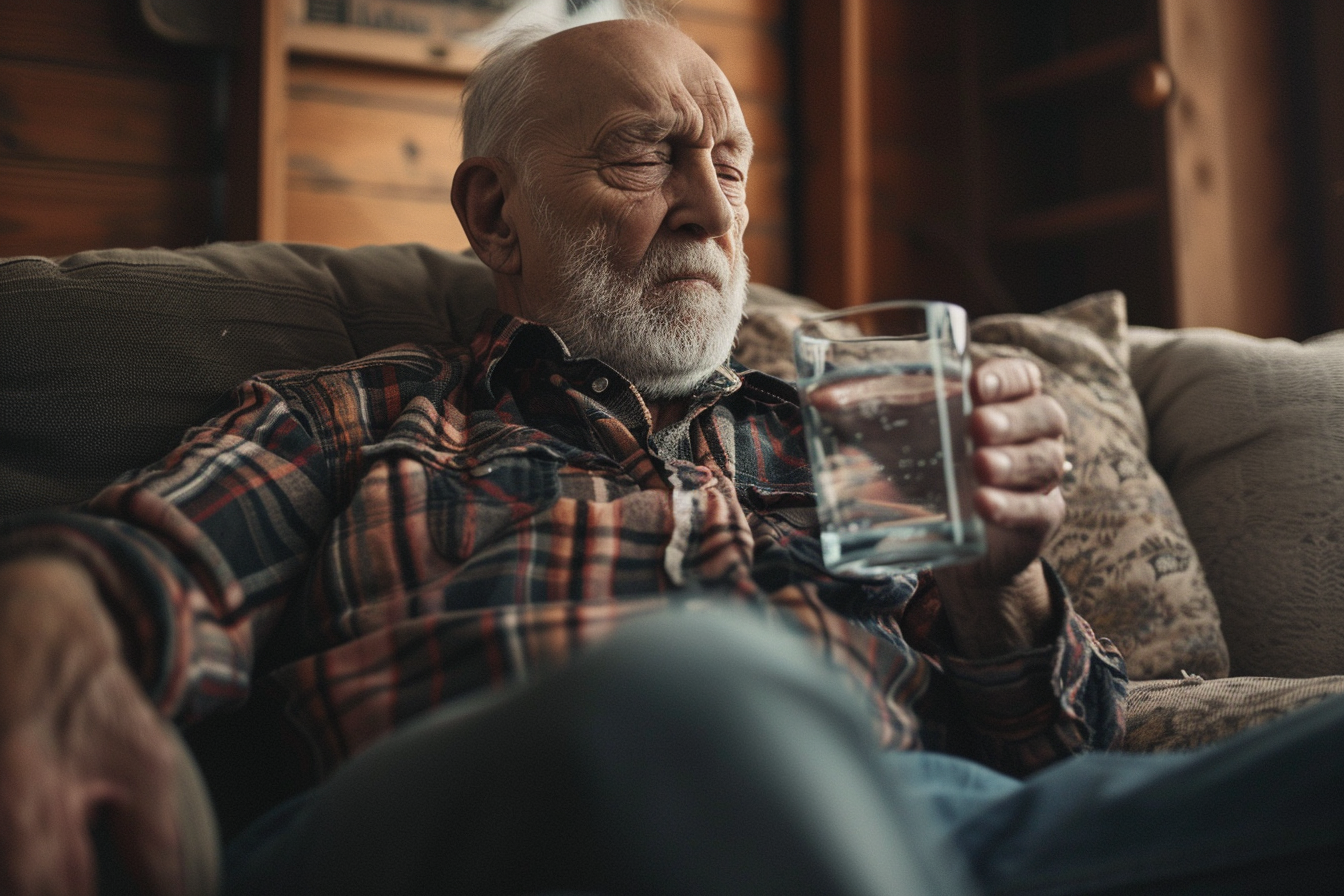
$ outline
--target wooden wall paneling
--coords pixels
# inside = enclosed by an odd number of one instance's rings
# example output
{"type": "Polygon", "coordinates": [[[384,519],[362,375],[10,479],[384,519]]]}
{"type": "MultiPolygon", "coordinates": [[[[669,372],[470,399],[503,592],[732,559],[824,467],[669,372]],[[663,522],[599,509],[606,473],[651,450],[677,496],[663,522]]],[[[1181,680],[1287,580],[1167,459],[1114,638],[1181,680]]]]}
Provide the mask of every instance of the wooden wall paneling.
{"type": "Polygon", "coordinates": [[[796,161],[802,186],[799,232],[802,243],[798,255],[800,289],[825,305],[839,308],[864,303],[871,298],[870,272],[871,178],[868,107],[868,0],[843,0],[834,4],[799,4],[797,28],[798,44],[793,50],[799,70],[801,127],[796,161]]]}
{"type": "Polygon", "coordinates": [[[142,75],[127,75],[52,63],[0,58],[0,89],[4,107],[0,115],[0,157],[107,163],[124,165],[203,170],[207,164],[207,142],[203,138],[210,129],[210,108],[201,102],[201,85],[189,82],[168,81],[142,75]]]}
{"type": "Polygon", "coordinates": [[[294,189],[289,192],[287,199],[287,240],[348,247],[377,244],[417,242],[450,251],[465,249],[467,242],[450,204],[429,202],[401,197],[348,191],[334,192],[294,189]]]}
{"type": "Polygon", "coordinates": [[[98,170],[65,169],[26,163],[0,163],[0,256],[31,254],[57,256],[93,248],[197,245],[208,238],[209,179],[201,174],[128,173],[108,168],[98,170]]]}
{"type": "Polygon", "coordinates": [[[195,80],[202,72],[202,53],[198,49],[171,45],[154,36],[143,23],[134,0],[41,0],[34,2],[7,0],[0,11],[0,56],[66,63],[70,65],[129,73],[152,74],[159,77],[182,80],[195,80]]]}
{"type": "Polygon", "coordinates": [[[81,250],[115,246],[182,246],[201,242],[211,236],[212,119],[214,56],[206,51],[169,45],[150,34],[129,0],[52,0],[38,4],[6,4],[0,11],[0,255],[33,254],[62,255],[81,250]]]}
{"type": "Polygon", "coordinates": [[[288,100],[289,52],[286,37],[287,0],[260,0],[259,38],[255,48],[257,69],[259,74],[256,122],[256,139],[258,148],[257,169],[256,239],[283,240],[287,238],[288,100]]]}
{"type": "Polygon", "coordinates": [[[1316,131],[1314,137],[1316,157],[1316,180],[1307,187],[1314,192],[1320,250],[1319,294],[1306,296],[1309,332],[1298,335],[1308,335],[1344,328],[1344,5],[1335,0],[1310,0],[1311,54],[1310,76],[1314,79],[1316,131]]]}
{"type": "Polygon", "coordinates": [[[1177,326],[1221,326],[1258,336],[1290,335],[1292,331],[1292,249],[1289,239],[1284,133],[1278,116],[1283,105],[1281,75],[1273,59],[1274,9],[1270,0],[1162,0],[1162,36],[1165,55],[1175,77],[1177,94],[1167,113],[1169,163],[1177,326]]]}
{"type": "Polygon", "coordinates": [[[286,238],[348,246],[364,243],[419,241],[452,251],[466,248],[467,242],[451,206],[451,180],[460,158],[460,81],[408,71],[351,69],[326,62],[293,61],[288,90],[288,184],[286,238]]]}

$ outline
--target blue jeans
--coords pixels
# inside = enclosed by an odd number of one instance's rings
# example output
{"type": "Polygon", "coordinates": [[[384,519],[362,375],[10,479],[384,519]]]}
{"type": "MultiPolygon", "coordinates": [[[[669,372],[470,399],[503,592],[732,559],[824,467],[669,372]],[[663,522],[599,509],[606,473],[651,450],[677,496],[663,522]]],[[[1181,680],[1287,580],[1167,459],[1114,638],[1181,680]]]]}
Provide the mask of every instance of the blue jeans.
{"type": "Polygon", "coordinates": [[[1204,750],[1160,755],[1079,755],[1020,782],[966,760],[940,754],[883,752],[877,747],[862,699],[839,673],[821,664],[805,645],[743,613],[671,613],[632,623],[564,668],[525,686],[452,704],[389,737],[347,764],[325,784],[269,813],[228,846],[226,894],[453,893],[881,894],[1332,893],[1344,868],[1344,701],[1334,700],[1204,750]]]}

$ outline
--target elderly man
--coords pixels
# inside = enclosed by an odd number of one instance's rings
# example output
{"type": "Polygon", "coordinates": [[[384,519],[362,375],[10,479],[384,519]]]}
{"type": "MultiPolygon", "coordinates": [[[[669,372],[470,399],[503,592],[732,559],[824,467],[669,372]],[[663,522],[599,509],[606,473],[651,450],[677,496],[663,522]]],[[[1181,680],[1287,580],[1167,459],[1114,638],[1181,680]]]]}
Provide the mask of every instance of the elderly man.
{"type": "MultiPolygon", "coordinates": [[[[96,875],[87,824],[101,817],[130,873],[152,893],[178,893],[184,877],[172,743],[158,719],[195,720],[243,700],[302,757],[317,786],[272,810],[231,845],[227,886],[239,893],[487,892],[728,893],[1180,892],[1185,869],[1162,864],[1197,835],[1189,788],[1302,809],[1302,794],[1339,776],[1325,770],[1288,793],[1216,760],[1064,762],[1022,784],[1014,780],[1072,754],[1103,750],[1122,738],[1123,666],[1111,647],[1095,639],[1037,553],[1062,518],[1063,416],[1029,365],[1010,360],[983,365],[973,378],[976,506],[989,525],[989,555],[973,566],[907,579],[836,579],[822,566],[795,393],[783,382],[724,363],[743,307],[750,137],[730,85],[706,54],[668,25],[622,21],[510,42],[490,56],[467,87],[465,156],[453,186],[453,201],[475,251],[495,273],[501,311],[459,355],[403,346],[332,370],[264,375],[239,387],[232,409],[189,434],[174,454],[106,489],[83,513],[43,515],[11,524],[0,569],[0,879],[6,893],[88,892],[96,875]]],[[[1230,835],[1199,871],[1267,867],[1276,880],[1339,840],[1339,822],[1313,819],[1313,840],[1299,843],[1302,825],[1230,835]]],[[[1322,737],[1258,740],[1270,762],[1328,769],[1322,737]]]]}

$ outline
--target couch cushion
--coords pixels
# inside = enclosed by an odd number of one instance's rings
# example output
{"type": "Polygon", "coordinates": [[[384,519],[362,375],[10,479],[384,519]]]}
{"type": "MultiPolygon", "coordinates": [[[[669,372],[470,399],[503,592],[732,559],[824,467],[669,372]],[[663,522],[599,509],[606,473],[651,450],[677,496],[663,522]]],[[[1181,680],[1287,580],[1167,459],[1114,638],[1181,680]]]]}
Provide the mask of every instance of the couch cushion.
{"type": "Polygon", "coordinates": [[[1234,675],[1312,676],[1344,673],[1344,424],[1344,333],[1302,344],[1286,340],[1262,340],[1219,330],[1160,331],[1137,328],[1131,334],[1133,379],[1146,407],[1152,434],[1152,460],[1169,483],[1206,570],[1219,605],[1234,675]]]}
{"type": "Polygon", "coordinates": [[[976,356],[1024,356],[1035,360],[1043,370],[1045,391],[1057,398],[1069,415],[1071,431],[1066,452],[1073,467],[1062,485],[1068,508],[1065,523],[1043,552],[1070,588],[1077,608],[1101,636],[1110,638],[1123,652],[1132,679],[1178,677],[1183,670],[1211,678],[1228,674],[1227,649],[1220,630],[1218,609],[1205,582],[1203,569],[1167,487],[1147,459],[1147,430],[1141,405],[1127,375],[1125,298],[1116,291],[1088,297],[1041,315],[1001,315],[977,320],[971,330],[976,356]]]}
{"type": "Polygon", "coordinates": [[[1271,720],[1293,710],[1306,707],[1334,694],[1344,693],[1344,675],[1301,679],[1258,677],[1235,677],[1206,682],[1197,678],[1157,681],[1135,682],[1131,685],[1127,710],[1127,729],[1124,749],[1133,752],[1153,752],[1197,747],[1225,738],[1242,730],[1271,720]]]}
{"type": "Polygon", "coordinates": [[[345,250],[299,245],[222,243],[189,250],[106,250],[76,254],[58,262],[36,257],[0,260],[0,330],[6,347],[0,354],[0,513],[82,500],[123,471],[152,462],[177,443],[186,427],[201,421],[221,395],[251,374],[270,369],[312,367],[338,363],[407,339],[444,344],[472,331],[484,305],[493,302],[493,284],[479,261],[418,246],[390,246],[345,250]]]}

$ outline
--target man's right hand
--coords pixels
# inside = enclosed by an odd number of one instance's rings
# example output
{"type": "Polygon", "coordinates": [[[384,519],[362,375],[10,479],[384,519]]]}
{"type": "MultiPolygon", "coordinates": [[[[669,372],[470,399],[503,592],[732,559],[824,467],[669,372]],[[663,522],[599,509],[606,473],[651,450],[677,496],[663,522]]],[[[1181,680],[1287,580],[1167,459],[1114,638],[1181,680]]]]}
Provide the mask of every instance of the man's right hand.
{"type": "Polygon", "coordinates": [[[185,893],[175,774],[177,746],[122,659],[118,634],[87,571],[67,559],[36,555],[0,565],[0,892],[7,894],[91,894],[96,890],[97,866],[89,828],[97,820],[105,820],[125,864],[147,894],[185,893]]]}

